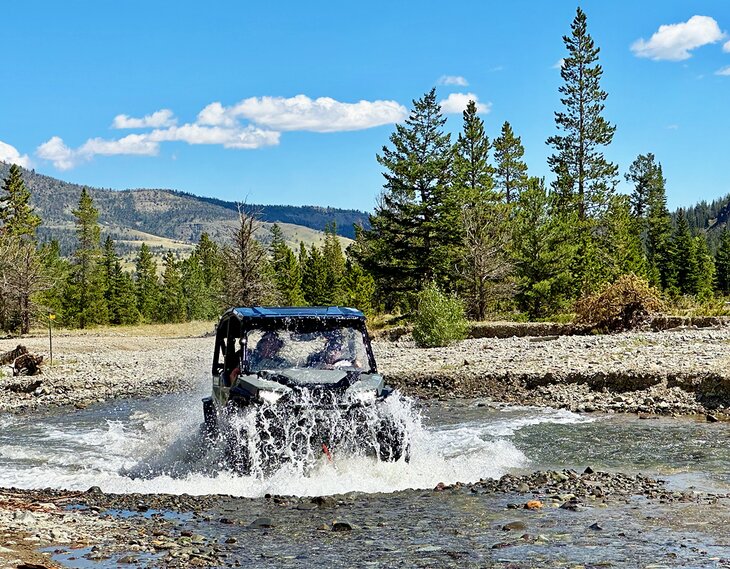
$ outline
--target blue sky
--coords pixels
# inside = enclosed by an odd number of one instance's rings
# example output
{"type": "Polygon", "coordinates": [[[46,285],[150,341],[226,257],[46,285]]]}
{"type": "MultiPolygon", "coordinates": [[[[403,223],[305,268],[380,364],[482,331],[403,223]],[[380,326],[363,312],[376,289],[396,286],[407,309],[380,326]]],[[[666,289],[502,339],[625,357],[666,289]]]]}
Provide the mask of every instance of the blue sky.
{"type": "MultiPolygon", "coordinates": [[[[436,84],[453,133],[461,129],[460,107],[468,94],[478,98],[490,138],[507,119],[524,142],[530,174],[551,177],[545,161],[550,152],[544,140],[555,132],[553,112],[559,108],[559,59],[566,54],[561,36],[569,32],[576,1],[444,2],[209,2],[10,1],[4,5],[0,48],[4,54],[3,87],[0,91],[0,159],[19,162],[40,172],[74,182],[109,188],[162,187],[253,203],[311,204],[372,210],[382,186],[381,169],[374,158],[413,101],[436,84]]],[[[726,1],[594,1],[581,1],[604,68],[603,86],[609,93],[604,115],[619,128],[606,154],[624,173],[638,153],[653,152],[664,166],[670,208],[730,194],[730,111],[730,3],[726,1]]]]}

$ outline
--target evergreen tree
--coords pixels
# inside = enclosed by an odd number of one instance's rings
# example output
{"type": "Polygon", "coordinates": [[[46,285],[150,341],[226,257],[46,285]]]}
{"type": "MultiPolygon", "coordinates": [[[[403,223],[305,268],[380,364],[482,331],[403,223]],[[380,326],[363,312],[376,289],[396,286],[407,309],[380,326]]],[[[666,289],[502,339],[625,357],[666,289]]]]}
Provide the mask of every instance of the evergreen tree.
{"type": "Polygon", "coordinates": [[[218,316],[222,308],[223,286],[223,260],[220,248],[217,243],[212,240],[207,233],[203,232],[196,247],[195,252],[200,264],[203,273],[203,277],[207,298],[205,299],[206,313],[205,318],[214,318],[218,316]]]}
{"type": "Polygon", "coordinates": [[[633,183],[634,189],[631,195],[631,207],[633,215],[639,219],[645,219],[648,213],[651,192],[655,190],[656,186],[663,183],[661,171],[661,166],[655,163],[655,156],[651,153],[644,155],[639,155],[631,165],[629,171],[625,176],[626,181],[633,183]]]}
{"type": "Polygon", "coordinates": [[[84,187],[77,208],[72,212],[76,219],[76,228],[78,243],[73,256],[73,262],[64,297],[64,317],[68,323],[83,328],[91,324],[107,323],[108,319],[107,307],[104,297],[104,286],[103,273],[100,264],[101,253],[100,246],[100,227],[98,223],[98,210],[94,207],[92,198],[84,187]]]}
{"type": "Polygon", "coordinates": [[[651,175],[648,179],[649,187],[647,194],[646,217],[646,249],[649,281],[653,286],[657,286],[664,290],[668,289],[672,284],[672,270],[674,254],[673,250],[671,218],[666,203],[665,181],[660,163],[651,169],[651,175]]]}
{"type": "Polygon", "coordinates": [[[305,303],[302,291],[302,277],[300,267],[294,252],[286,245],[280,227],[274,223],[271,228],[271,241],[270,245],[271,263],[280,304],[287,306],[299,306],[305,303]]]}
{"type": "Polygon", "coordinates": [[[31,193],[26,187],[23,180],[21,167],[13,163],[9,168],[9,173],[2,187],[2,197],[0,197],[0,223],[2,223],[2,231],[4,235],[20,237],[24,236],[34,240],[37,228],[41,223],[40,217],[34,213],[34,209],[30,204],[31,193]]]}
{"type": "Polygon", "coordinates": [[[718,291],[724,294],[730,294],[730,231],[726,225],[722,234],[719,246],[715,256],[715,265],[716,269],[715,280],[715,285],[718,291]]]}
{"type": "Polygon", "coordinates": [[[632,273],[640,276],[644,276],[646,266],[641,241],[639,221],[631,215],[631,206],[629,196],[625,195],[613,195],[605,219],[606,232],[598,237],[598,250],[604,257],[601,265],[606,268],[605,281],[614,282],[620,275],[632,273]]]}
{"type": "Polygon", "coordinates": [[[527,164],[523,161],[524,149],[520,137],[516,137],[509,122],[505,121],[502,127],[500,136],[494,140],[494,153],[496,165],[495,176],[497,188],[501,191],[507,203],[511,203],[519,199],[519,194],[525,187],[527,183],[527,164]]]}
{"type": "Polygon", "coordinates": [[[109,310],[109,320],[112,324],[116,324],[114,315],[114,311],[112,307],[115,293],[115,280],[116,274],[115,269],[119,259],[116,253],[114,242],[111,236],[107,236],[104,242],[102,254],[101,263],[103,286],[103,294],[109,310]]]}
{"type": "Polygon", "coordinates": [[[200,320],[213,318],[218,315],[219,309],[213,301],[205,281],[205,271],[197,252],[193,252],[189,257],[180,262],[181,282],[186,308],[186,320],[200,320]]]}
{"type": "Polygon", "coordinates": [[[30,193],[25,186],[20,166],[12,163],[0,193],[0,257],[0,268],[2,275],[0,282],[0,325],[4,329],[19,328],[22,335],[30,331],[31,318],[36,309],[32,296],[48,285],[42,271],[42,262],[35,245],[36,230],[41,221],[30,205],[30,193]]]}
{"type": "Polygon", "coordinates": [[[39,256],[42,266],[42,272],[47,280],[47,286],[36,294],[35,300],[43,312],[55,314],[61,320],[65,320],[62,313],[63,305],[63,296],[70,269],[70,261],[60,256],[60,244],[55,240],[41,244],[38,250],[39,256]]]}
{"type": "Polygon", "coordinates": [[[354,260],[348,259],[346,262],[345,272],[343,280],[344,302],[346,306],[352,307],[360,310],[367,315],[372,315],[375,311],[375,283],[371,275],[365,272],[363,268],[354,260]]]}
{"type": "Polygon", "coordinates": [[[564,212],[555,215],[554,195],[547,194],[543,179],[530,178],[526,189],[521,193],[515,216],[512,249],[514,269],[517,281],[517,291],[516,299],[520,308],[533,318],[544,317],[554,314],[566,305],[572,296],[570,268],[575,251],[575,241],[570,233],[575,226],[576,212],[564,212]]]}
{"type": "Polygon", "coordinates": [[[414,107],[403,124],[397,124],[390,138],[392,148],[384,147],[377,160],[384,168],[384,188],[374,214],[371,218],[371,229],[363,235],[369,243],[362,251],[367,255],[358,261],[375,277],[378,288],[391,307],[403,298],[404,294],[421,289],[425,283],[435,280],[451,289],[449,278],[453,271],[449,264],[451,256],[450,249],[459,243],[459,236],[452,224],[453,217],[448,210],[451,175],[452,152],[449,134],[443,132],[445,121],[436,98],[436,91],[432,90],[413,102],[414,107]]]}
{"type": "Polygon", "coordinates": [[[599,149],[610,144],[616,129],[602,115],[607,94],[600,86],[603,69],[597,62],[600,48],[596,47],[592,38],[588,33],[585,13],[578,7],[571,28],[571,35],[562,37],[568,52],[561,69],[561,76],[564,83],[559,89],[564,110],[554,113],[557,128],[564,133],[550,137],[547,142],[557,152],[548,158],[548,163],[557,177],[554,187],[560,198],[559,205],[575,205],[581,222],[605,210],[616,185],[617,166],[607,161],[599,149]]]}
{"type": "Polygon", "coordinates": [[[177,262],[172,252],[168,251],[163,260],[163,267],[160,301],[159,305],[160,313],[160,318],[162,322],[181,322],[185,320],[187,313],[186,300],[184,294],[180,272],[177,262]]]}
{"type": "Polygon", "coordinates": [[[337,233],[336,223],[332,221],[332,224],[328,224],[325,229],[325,237],[322,252],[325,269],[325,287],[326,293],[325,303],[331,305],[341,304],[344,300],[342,286],[342,282],[345,271],[345,260],[337,233]]]}
{"type": "Polygon", "coordinates": [[[560,72],[564,83],[559,89],[564,110],[555,113],[556,126],[561,133],[548,138],[547,142],[556,152],[548,158],[548,164],[557,177],[553,184],[557,209],[578,212],[575,230],[570,233],[575,235],[577,251],[572,271],[581,292],[590,292],[598,285],[607,271],[605,267],[601,267],[596,254],[598,245],[595,241],[596,236],[604,232],[603,217],[610,203],[617,181],[618,167],[606,160],[600,149],[611,143],[616,128],[601,116],[607,95],[599,86],[603,71],[598,61],[599,50],[588,33],[585,13],[579,7],[571,27],[571,35],[563,37],[568,53],[560,72]]]}
{"type": "Polygon", "coordinates": [[[330,297],[329,291],[327,289],[327,268],[326,261],[320,249],[316,245],[312,244],[302,268],[302,289],[305,301],[312,306],[320,306],[327,305],[330,297]]]}
{"type": "Polygon", "coordinates": [[[672,239],[673,248],[672,281],[676,292],[682,294],[695,295],[698,287],[699,267],[695,246],[695,242],[684,214],[684,210],[680,209],[678,213],[677,222],[672,239]]]}
{"type": "Polygon", "coordinates": [[[140,315],[137,305],[137,301],[135,285],[131,275],[123,271],[121,263],[118,259],[114,264],[112,282],[112,287],[113,293],[109,302],[110,323],[124,326],[139,323],[140,315]]]}
{"type": "Polygon", "coordinates": [[[145,322],[152,322],[158,319],[159,299],[159,286],[157,274],[157,266],[150,250],[146,243],[142,243],[135,264],[135,283],[138,311],[145,322]]]}
{"type": "Polygon", "coordinates": [[[713,284],[715,277],[715,266],[713,257],[710,253],[707,241],[703,233],[694,237],[694,249],[697,262],[697,276],[695,280],[695,289],[694,293],[700,301],[705,301],[711,298],[713,294],[713,284]]]}
{"type": "MultiPolygon", "coordinates": [[[[463,131],[459,135],[455,148],[454,163],[454,186],[460,201],[459,207],[462,244],[458,265],[461,269],[470,314],[480,320],[484,319],[489,301],[498,301],[506,292],[505,281],[510,269],[507,250],[511,234],[509,226],[510,203],[503,203],[503,196],[494,190],[493,169],[488,162],[489,142],[485,133],[482,119],[478,117],[475,103],[471,100],[463,114],[463,131]]],[[[513,172],[506,174],[507,180],[504,184],[505,192],[515,194],[519,177],[513,172]]],[[[513,166],[502,170],[503,174],[513,166]]]]}

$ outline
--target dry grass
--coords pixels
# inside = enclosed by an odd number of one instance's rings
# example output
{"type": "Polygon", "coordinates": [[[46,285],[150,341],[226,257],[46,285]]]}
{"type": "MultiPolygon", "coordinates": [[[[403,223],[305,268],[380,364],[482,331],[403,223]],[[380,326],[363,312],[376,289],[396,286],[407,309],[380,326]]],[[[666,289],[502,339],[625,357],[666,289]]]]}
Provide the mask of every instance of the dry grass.
{"type": "MultiPolygon", "coordinates": [[[[215,321],[194,321],[185,323],[167,324],[143,324],[127,326],[100,326],[84,329],[53,328],[54,335],[69,337],[81,337],[85,336],[94,337],[104,336],[111,337],[139,337],[162,338],[191,338],[200,337],[213,331],[216,323],[215,321]]],[[[28,336],[33,337],[48,336],[48,328],[34,328],[28,336]]]]}

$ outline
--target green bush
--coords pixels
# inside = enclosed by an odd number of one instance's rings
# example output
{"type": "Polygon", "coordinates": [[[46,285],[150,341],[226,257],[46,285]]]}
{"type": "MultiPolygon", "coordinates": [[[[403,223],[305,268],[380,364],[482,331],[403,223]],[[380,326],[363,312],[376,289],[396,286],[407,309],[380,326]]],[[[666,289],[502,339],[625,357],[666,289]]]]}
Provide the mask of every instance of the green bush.
{"type": "Polygon", "coordinates": [[[465,338],[469,329],[469,324],[465,316],[463,303],[457,297],[447,295],[440,291],[436,285],[432,283],[420,292],[418,296],[418,306],[413,331],[413,337],[419,347],[431,347],[446,346],[454,342],[465,338]]]}

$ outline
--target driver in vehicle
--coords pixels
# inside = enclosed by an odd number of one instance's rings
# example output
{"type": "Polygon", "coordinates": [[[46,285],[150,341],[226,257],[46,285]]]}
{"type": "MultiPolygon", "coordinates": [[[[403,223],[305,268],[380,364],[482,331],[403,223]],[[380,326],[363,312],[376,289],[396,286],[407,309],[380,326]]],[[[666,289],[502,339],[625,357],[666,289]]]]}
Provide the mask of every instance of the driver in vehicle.
{"type": "Polygon", "coordinates": [[[272,369],[280,368],[287,364],[287,360],[283,357],[279,353],[285,342],[280,338],[276,332],[268,331],[261,338],[258,342],[254,350],[249,354],[249,369],[253,370],[272,369]]]}

